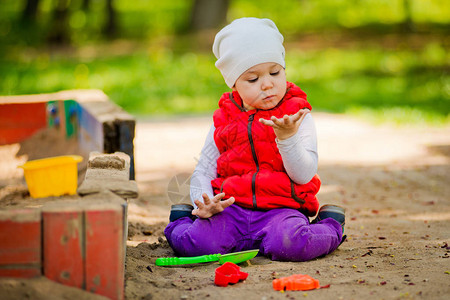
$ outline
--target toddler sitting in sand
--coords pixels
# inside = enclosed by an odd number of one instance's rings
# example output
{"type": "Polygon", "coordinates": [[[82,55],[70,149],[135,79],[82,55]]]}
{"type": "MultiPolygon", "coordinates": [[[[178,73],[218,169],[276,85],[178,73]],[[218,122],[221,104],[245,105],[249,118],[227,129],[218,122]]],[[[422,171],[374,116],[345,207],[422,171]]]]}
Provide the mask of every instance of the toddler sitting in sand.
{"type": "Polygon", "coordinates": [[[191,179],[191,198],[195,207],[181,204],[172,206],[170,222],[165,231],[168,242],[178,255],[191,256],[259,249],[261,254],[274,260],[287,261],[304,261],[313,259],[333,252],[343,240],[344,210],[337,206],[326,205],[321,208],[317,217],[311,223],[309,219],[317,214],[319,206],[316,196],[322,183],[316,174],[318,165],[316,133],[313,119],[310,113],[312,108],[306,99],[306,95],[297,85],[286,81],[285,64],[285,52],[282,36],[273,22],[269,19],[243,18],[234,21],[222,29],[215,37],[213,51],[217,59],[216,66],[221,72],[231,91],[223,94],[213,117],[214,122],[207,136],[200,159],[191,179]]]}

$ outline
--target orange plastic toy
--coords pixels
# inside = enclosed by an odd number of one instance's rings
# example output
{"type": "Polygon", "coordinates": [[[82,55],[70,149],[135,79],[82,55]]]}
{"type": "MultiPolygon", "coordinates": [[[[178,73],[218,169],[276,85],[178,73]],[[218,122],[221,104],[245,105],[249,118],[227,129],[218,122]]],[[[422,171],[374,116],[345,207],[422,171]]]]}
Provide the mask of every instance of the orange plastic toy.
{"type": "Polygon", "coordinates": [[[273,288],[278,291],[283,290],[309,290],[316,289],[320,287],[319,280],[315,279],[308,275],[299,274],[295,274],[288,277],[284,277],[277,279],[273,280],[273,288]]]}

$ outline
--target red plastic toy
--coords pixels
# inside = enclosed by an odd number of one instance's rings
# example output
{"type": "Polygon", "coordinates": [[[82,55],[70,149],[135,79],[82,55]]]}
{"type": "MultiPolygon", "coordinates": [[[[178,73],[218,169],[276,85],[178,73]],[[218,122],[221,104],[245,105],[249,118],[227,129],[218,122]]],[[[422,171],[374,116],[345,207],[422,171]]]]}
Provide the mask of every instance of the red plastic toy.
{"type": "Polygon", "coordinates": [[[274,290],[279,290],[277,291],[284,290],[309,290],[316,289],[320,287],[319,280],[315,279],[308,275],[299,274],[295,274],[288,277],[284,277],[277,279],[273,280],[273,286],[274,290]]]}
{"type": "Polygon", "coordinates": [[[241,280],[245,280],[248,276],[248,273],[242,272],[240,271],[240,267],[235,264],[231,262],[226,262],[226,263],[216,269],[215,274],[215,280],[214,282],[216,285],[225,287],[229,284],[234,284],[241,280]]]}

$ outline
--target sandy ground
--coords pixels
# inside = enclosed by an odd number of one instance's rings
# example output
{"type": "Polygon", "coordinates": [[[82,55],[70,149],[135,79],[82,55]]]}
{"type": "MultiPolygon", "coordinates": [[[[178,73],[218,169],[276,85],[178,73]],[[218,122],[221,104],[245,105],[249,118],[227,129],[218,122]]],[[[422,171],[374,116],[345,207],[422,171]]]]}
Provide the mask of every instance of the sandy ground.
{"type": "MultiPolygon", "coordinates": [[[[167,225],[170,206],[188,195],[188,186],[185,182],[194,168],[210,124],[210,117],[185,118],[174,120],[138,120],[136,131],[136,179],[139,185],[140,197],[129,202],[129,237],[127,251],[125,282],[125,299],[309,299],[448,299],[450,292],[450,222],[450,127],[439,128],[375,126],[346,116],[314,113],[319,141],[319,174],[323,183],[319,196],[321,204],[334,203],[345,207],[347,219],[345,231],[348,238],[337,251],[323,258],[301,263],[275,262],[263,257],[257,257],[241,265],[241,270],[249,274],[247,280],[228,287],[214,286],[214,271],[219,265],[214,263],[181,267],[159,267],[154,264],[156,257],[174,256],[163,235],[163,229],[167,225]],[[273,291],[272,280],[294,274],[308,274],[320,281],[321,286],[328,287],[310,291],[273,291]]],[[[0,295],[16,295],[12,286],[21,286],[13,281],[0,281],[0,295]]],[[[4,195],[14,182],[1,177],[0,182],[10,184],[0,190],[0,204],[12,200],[4,195]]],[[[37,298],[36,285],[21,281],[22,287],[27,286],[29,293],[37,298]]],[[[17,150],[13,144],[0,150],[0,157],[17,150]]],[[[1,171],[8,170],[9,174],[15,174],[13,169],[0,158],[1,171]]],[[[16,194],[25,193],[19,188],[14,188],[16,194]]]]}

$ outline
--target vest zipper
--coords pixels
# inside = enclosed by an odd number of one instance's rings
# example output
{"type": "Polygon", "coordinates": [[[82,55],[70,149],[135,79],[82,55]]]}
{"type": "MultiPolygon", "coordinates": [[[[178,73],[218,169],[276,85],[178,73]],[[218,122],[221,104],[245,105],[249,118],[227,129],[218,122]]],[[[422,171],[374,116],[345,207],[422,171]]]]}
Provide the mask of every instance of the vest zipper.
{"type": "Polygon", "coordinates": [[[247,131],[250,144],[254,161],[256,165],[256,172],[253,174],[252,179],[252,190],[253,208],[255,209],[257,208],[256,195],[256,178],[257,174],[259,171],[259,164],[254,145],[252,135],[252,122],[253,124],[255,114],[251,114],[248,119],[247,131]]]}

